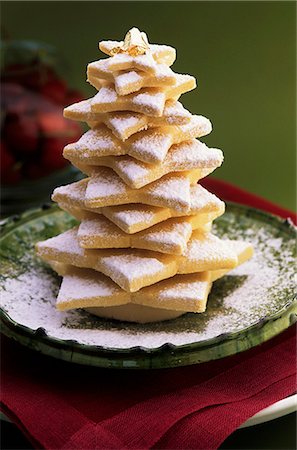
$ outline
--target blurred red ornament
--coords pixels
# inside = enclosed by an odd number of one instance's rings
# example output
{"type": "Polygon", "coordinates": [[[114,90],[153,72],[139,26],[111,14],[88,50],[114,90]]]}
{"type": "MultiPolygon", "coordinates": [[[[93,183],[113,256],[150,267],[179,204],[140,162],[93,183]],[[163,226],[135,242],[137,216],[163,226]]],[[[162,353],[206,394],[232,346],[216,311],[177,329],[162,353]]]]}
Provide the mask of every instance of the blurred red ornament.
{"type": "Polygon", "coordinates": [[[30,114],[23,114],[19,115],[15,114],[14,117],[8,117],[5,124],[3,132],[3,138],[5,142],[8,147],[15,155],[17,154],[21,155],[32,154],[38,150],[38,144],[39,134],[38,125],[36,121],[35,116],[30,114]]]}
{"type": "Polygon", "coordinates": [[[58,138],[48,138],[44,143],[41,161],[42,166],[49,171],[56,170],[60,169],[65,166],[65,160],[61,153],[61,140],[58,138]]]}
{"type": "Polygon", "coordinates": [[[42,95],[58,104],[65,105],[67,92],[67,87],[66,83],[62,80],[57,78],[51,80],[44,84],[40,90],[40,92],[42,95]]]}
{"type": "Polygon", "coordinates": [[[42,69],[33,66],[29,66],[24,64],[12,64],[5,67],[4,74],[2,71],[2,80],[5,81],[19,83],[23,86],[27,88],[36,90],[39,86],[43,85],[49,74],[47,68],[42,69]]]}
{"type": "Polygon", "coordinates": [[[66,101],[66,105],[68,106],[74,103],[81,102],[79,101],[83,100],[83,99],[80,92],[76,90],[70,90],[67,92],[66,101]]]}
{"type": "Polygon", "coordinates": [[[74,133],[77,128],[76,127],[74,131],[72,128],[73,124],[63,118],[62,114],[56,114],[56,111],[46,110],[48,111],[39,111],[37,116],[37,120],[41,131],[44,136],[49,137],[59,137],[59,136],[68,138],[66,136],[72,137],[74,133]]]}
{"type": "Polygon", "coordinates": [[[82,134],[80,125],[63,118],[63,107],[83,99],[82,95],[77,91],[69,89],[65,80],[58,76],[52,64],[51,55],[46,45],[24,41],[13,43],[9,56],[8,64],[4,64],[1,74],[2,89],[1,102],[1,183],[6,184],[15,184],[22,180],[27,180],[39,178],[65,167],[68,163],[62,156],[64,146],[76,140],[82,134]],[[13,50],[20,60],[16,62],[11,61],[13,50]]]}
{"type": "Polygon", "coordinates": [[[20,167],[18,167],[16,160],[8,150],[7,147],[3,141],[1,141],[1,180],[5,183],[12,184],[10,183],[15,183],[19,181],[21,177],[20,167]]]}

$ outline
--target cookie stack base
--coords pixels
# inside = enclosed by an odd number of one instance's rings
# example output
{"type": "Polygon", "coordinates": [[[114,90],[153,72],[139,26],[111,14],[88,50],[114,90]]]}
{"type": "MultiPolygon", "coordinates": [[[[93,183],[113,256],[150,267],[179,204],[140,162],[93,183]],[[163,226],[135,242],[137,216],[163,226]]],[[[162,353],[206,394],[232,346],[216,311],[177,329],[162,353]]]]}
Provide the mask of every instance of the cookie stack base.
{"type": "Polygon", "coordinates": [[[112,319],[122,321],[140,323],[150,323],[164,321],[177,318],[187,313],[183,311],[167,310],[158,308],[154,308],[142,305],[131,304],[127,304],[123,305],[111,307],[97,307],[85,308],[85,310],[96,316],[103,318],[112,319]]]}

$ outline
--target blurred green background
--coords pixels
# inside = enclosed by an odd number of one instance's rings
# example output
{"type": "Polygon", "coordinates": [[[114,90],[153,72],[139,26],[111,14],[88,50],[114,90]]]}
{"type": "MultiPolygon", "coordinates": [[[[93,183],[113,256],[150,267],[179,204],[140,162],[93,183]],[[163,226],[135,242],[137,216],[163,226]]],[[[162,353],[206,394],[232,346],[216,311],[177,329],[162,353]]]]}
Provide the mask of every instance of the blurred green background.
{"type": "Polygon", "coordinates": [[[194,113],[202,114],[211,119],[214,129],[211,135],[203,139],[208,145],[221,148],[225,155],[225,163],[213,176],[229,181],[288,208],[295,209],[295,94],[296,68],[295,64],[296,38],[295,32],[296,12],[296,2],[101,2],[97,1],[91,2],[24,2],[2,2],[2,25],[9,36],[14,39],[28,39],[41,40],[52,44],[58,48],[63,60],[67,62],[66,76],[72,86],[83,90],[87,96],[94,95],[94,90],[85,83],[85,70],[87,63],[103,56],[98,50],[98,41],[105,39],[121,40],[129,28],[136,26],[147,32],[150,42],[169,44],[177,48],[177,60],[173,67],[174,71],[194,75],[198,81],[198,89],[182,96],[182,103],[194,113]]]}

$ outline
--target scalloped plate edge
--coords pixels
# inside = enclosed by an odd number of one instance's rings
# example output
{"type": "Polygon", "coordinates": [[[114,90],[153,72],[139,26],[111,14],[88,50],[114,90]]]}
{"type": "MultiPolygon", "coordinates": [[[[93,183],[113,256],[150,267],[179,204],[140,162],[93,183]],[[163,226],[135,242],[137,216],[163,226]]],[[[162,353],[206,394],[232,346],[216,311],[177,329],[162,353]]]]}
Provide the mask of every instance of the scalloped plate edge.
{"type": "Polygon", "coordinates": [[[238,353],[250,349],[256,345],[260,335],[262,335],[262,343],[279,334],[297,321],[297,299],[288,306],[272,316],[245,329],[234,333],[222,334],[207,341],[176,346],[168,343],[156,348],[133,347],[125,349],[110,348],[80,344],[76,341],[70,340],[62,340],[49,336],[42,327],[34,330],[13,321],[6,313],[1,310],[1,318],[2,332],[8,337],[34,350],[59,359],[80,364],[110,368],[146,369],[157,368],[169,368],[205,362],[234,354],[234,344],[238,353]],[[222,355],[218,357],[218,346],[222,355]]]}

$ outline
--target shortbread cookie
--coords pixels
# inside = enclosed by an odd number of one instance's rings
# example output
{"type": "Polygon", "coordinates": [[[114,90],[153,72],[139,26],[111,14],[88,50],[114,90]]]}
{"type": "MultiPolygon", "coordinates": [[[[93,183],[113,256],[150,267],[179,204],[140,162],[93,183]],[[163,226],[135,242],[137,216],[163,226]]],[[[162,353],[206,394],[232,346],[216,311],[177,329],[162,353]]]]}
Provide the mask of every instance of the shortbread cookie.
{"type": "MultiPolygon", "coordinates": [[[[113,206],[102,209],[102,213],[120,228],[127,233],[132,234],[145,230],[156,224],[173,217],[185,216],[185,213],[174,211],[168,208],[157,207],[141,204],[133,204],[131,205],[127,205],[113,206]]],[[[196,215],[197,226],[202,227],[211,222],[224,213],[225,207],[224,203],[214,196],[215,199],[207,200],[207,205],[204,201],[207,196],[201,195],[200,197],[201,191],[198,189],[202,186],[191,186],[190,209],[186,216],[196,215]],[[200,196],[199,201],[195,200],[200,196]]],[[[211,196],[213,194],[207,193],[211,196]]]]}
{"type": "Polygon", "coordinates": [[[223,163],[223,153],[220,149],[209,148],[198,140],[194,139],[178,144],[173,145],[168,152],[162,164],[151,165],[135,159],[130,156],[110,156],[98,158],[94,157],[87,157],[82,153],[82,160],[71,156],[67,158],[75,165],[88,175],[92,175],[93,171],[92,165],[109,167],[114,170],[127,185],[133,188],[138,189],[154,181],[159,179],[163,176],[172,172],[183,172],[193,170],[200,170],[199,180],[203,178],[212,172],[223,163]]]}
{"type": "Polygon", "coordinates": [[[175,319],[185,314],[185,312],[181,311],[177,311],[150,307],[146,306],[129,303],[130,304],[116,306],[106,307],[95,307],[85,308],[86,311],[101,318],[109,319],[113,319],[119,321],[140,323],[143,324],[164,321],[175,319]]]}
{"type": "Polygon", "coordinates": [[[112,132],[116,137],[122,141],[124,141],[137,132],[151,128],[172,125],[184,125],[190,122],[191,118],[191,114],[184,108],[180,102],[173,100],[167,100],[164,109],[162,117],[149,117],[139,113],[124,111],[115,113],[101,113],[103,114],[92,113],[95,118],[93,121],[86,121],[91,128],[97,128],[100,123],[104,123],[112,132]]]}
{"type": "MultiPolygon", "coordinates": [[[[112,87],[114,92],[117,94],[119,101],[125,101],[125,97],[130,96],[132,97],[138,93],[145,93],[147,89],[155,89],[160,92],[164,92],[166,99],[171,99],[169,98],[177,99],[184,93],[194,89],[196,86],[196,79],[188,74],[184,74],[174,73],[171,69],[167,69],[170,73],[170,83],[161,83],[160,77],[159,73],[151,76],[147,74],[147,80],[154,80],[146,83],[137,89],[130,87],[131,93],[123,94],[119,92],[118,84],[114,79],[110,80],[99,78],[88,73],[88,77],[87,81],[98,91],[105,87],[112,87]]],[[[116,80],[121,83],[122,80],[123,89],[128,90],[130,84],[124,84],[125,80],[128,81],[127,75],[129,74],[135,77],[136,71],[131,71],[127,72],[118,72],[122,75],[116,80]]],[[[169,77],[167,74],[167,81],[169,81],[169,77]]],[[[131,82],[132,87],[132,79],[131,82]]]]}
{"type": "MultiPolygon", "coordinates": [[[[165,64],[171,66],[174,62],[176,58],[176,52],[175,48],[167,45],[149,44],[149,49],[155,61],[160,64],[165,64]]],[[[106,41],[101,41],[99,44],[99,49],[104,53],[110,56],[114,56],[116,54],[116,49],[123,45],[123,41],[115,41],[110,40],[106,41]]],[[[116,70],[126,70],[130,68],[128,61],[117,61],[112,65],[113,69],[116,64],[116,70]]],[[[138,70],[143,70],[142,68],[138,70]]]]}
{"type": "MultiPolygon", "coordinates": [[[[102,314],[117,313],[117,311],[109,311],[104,308],[120,305],[140,305],[155,309],[159,315],[153,315],[153,321],[150,316],[139,315],[147,322],[161,320],[163,316],[162,311],[202,312],[206,309],[207,294],[212,282],[226,274],[228,270],[223,271],[219,274],[215,271],[204,272],[186,275],[178,275],[142,289],[134,293],[129,293],[122,290],[107,277],[92,270],[80,269],[69,266],[64,266],[63,274],[64,278],[62,283],[57,302],[57,309],[62,310],[77,308],[100,308],[96,312],[102,314]]],[[[239,265],[251,258],[253,254],[253,250],[250,244],[240,241],[230,241],[237,255],[239,265]]],[[[138,315],[126,315],[124,319],[116,314],[115,318],[133,321],[138,321],[139,314],[145,312],[140,309],[138,315]]],[[[127,308],[127,314],[131,309],[131,313],[137,311],[137,308],[127,308]]],[[[166,319],[174,317],[170,315],[166,319]]],[[[126,311],[124,307],[122,314],[126,311]]]]}
{"type": "MultiPolygon", "coordinates": [[[[54,189],[51,199],[55,202],[57,202],[60,208],[68,212],[76,218],[76,219],[81,220],[84,216],[84,211],[87,210],[84,203],[85,193],[89,179],[85,178],[79,181],[66,185],[60,186],[54,189]]],[[[92,211],[98,213],[103,213],[101,208],[96,209],[92,209],[92,211]]]]}
{"type": "Polygon", "coordinates": [[[102,84],[99,80],[105,80],[114,83],[115,89],[118,95],[123,96],[137,91],[144,87],[167,87],[175,84],[176,80],[175,74],[166,64],[157,64],[156,71],[153,75],[149,73],[134,70],[115,72],[109,68],[109,59],[104,59],[88,64],[87,71],[88,80],[92,85],[92,80],[96,79],[95,87],[96,88],[102,84]]]}
{"type": "Polygon", "coordinates": [[[90,269],[79,269],[75,267],[64,265],[62,270],[63,278],[56,305],[60,311],[79,308],[83,308],[101,317],[113,318],[127,321],[144,323],[172,319],[188,312],[204,312],[210,285],[210,271],[187,275],[179,275],[151,286],[142,289],[134,293],[124,291],[108,277],[90,269]],[[146,302],[149,306],[141,305],[146,302]]]}
{"type": "Polygon", "coordinates": [[[78,238],[80,246],[84,248],[96,249],[117,248],[131,248],[146,249],[168,254],[180,255],[185,251],[188,242],[192,234],[192,231],[198,228],[209,231],[211,227],[211,223],[201,226],[199,216],[190,216],[182,218],[176,218],[170,219],[141,232],[134,234],[128,234],[124,232],[103,215],[94,214],[86,212],[78,229],[78,238]]]}
{"type": "MultiPolygon", "coordinates": [[[[100,208],[87,208],[84,204],[86,187],[88,183],[88,179],[84,179],[78,182],[56,188],[52,196],[52,200],[58,203],[61,208],[69,212],[80,221],[84,216],[84,211],[89,211],[102,214],[114,223],[126,233],[132,234],[147,229],[156,224],[173,217],[178,217],[185,214],[168,208],[139,204],[122,205],[100,208]]],[[[196,215],[196,222],[199,218],[200,227],[212,221],[224,213],[225,207],[224,202],[219,199],[201,186],[196,184],[190,187],[190,209],[187,215],[196,215]]]]}
{"type": "MultiPolygon", "coordinates": [[[[182,94],[196,88],[196,82],[195,78],[188,75],[177,75],[175,84],[166,89],[162,88],[144,88],[134,93],[124,96],[119,96],[112,84],[107,84],[102,87],[98,86],[99,92],[91,99],[91,107],[92,111],[101,113],[117,111],[133,111],[142,113],[151,116],[162,116],[166,100],[171,99],[177,100],[182,94]]],[[[97,79],[92,79],[92,84],[95,85],[97,79]]]]}
{"type": "Polygon", "coordinates": [[[173,276],[176,272],[176,263],[174,257],[159,253],[142,250],[127,249],[123,250],[117,249],[109,250],[87,250],[80,247],[77,237],[77,227],[56,237],[37,244],[37,253],[46,261],[51,261],[58,262],[84,268],[93,268],[103,273],[108,276],[123,289],[127,291],[135,291],[169,277],[173,276]]]}
{"type": "Polygon", "coordinates": [[[37,244],[37,252],[43,259],[72,265],[84,268],[91,268],[103,273],[108,276],[123,289],[129,292],[135,292],[145,286],[149,286],[159,281],[173,276],[178,273],[183,274],[212,270],[231,269],[237,265],[237,254],[222,240],[211,234],[200,231],[194,231],[185,251],[182,256],[173,256],[146,250],[123,249],[91,250],[80,247],[77,235],[78,227],[72,229],[46,241],[37,244]]]}
{"type": "MultiPolygon", "coordinates": [[[[238,261],[237,265],[241,265],[242,264],[253,257],[254,251],[253,246],[249,243],[244,241],[226,240],[225,239],[226,244],[237,254],[238,261]]],[[[225,274],[229,272],[228,270],[224,269],[219,269],[221,270],[217,270],[211,271],[211,278],[212,282],[218,280],[216,279],[222,278],[225,274]]]]}
{"type": "Polygon", "coordinates": [[[190,122],[184,125],[176,126],[167,126],[154,128],[136,133],[124,142],[117,139],[109,129],[103,124],[99,125],[98,128],[87,131],[78,141],[67,145],[64,149],[63,156],[68,159],[85,164],[96,164],[97,159],[104,156],[114,156],[129,155],[138,160],[151,164],[161,164],[164,160],[171,146],[187,140],[204,136],[211,132],[211,125],[209,120],[202,116],[192,116],[190,122]]]}
{"type": "Polygon", "coordinates": [[[125,111],[106,113],[95,113],[91,111],[91,99],[87,99],[69,106],[64,109],[64,117],[72,120],[83,121],[87,122],[91,128],[97,128],[102,123],[108,127],[119,140],[124,141],[137,132],[147,128],[171,125],[184,125],[190,121],[191,115],[182,105],[181,103],[170,99],[166,101],[162,117],[149,117],[140,113],[125,111]]]}
{"type": "Polygon", "coordinates": [[[181,213],[189,213],[191,205],[190,186],[196,183],[201,175],[200,170],[179,173],[173,173],[166,175],[160,179],[140,189],[133,189],[126,185],[123,181],[113,170],[103,167],[94,167],[92,175],[89,179],[85,194],[85,206],[88,208],[93,208],[134,203],[142,203],[157,206],[167,207],[181,213]]]}
{"type": "Polygon", "coordinates": [[[168,280],[165,280],[134,293],[125,292],[110,279],[96,271],[69,267],[64,276],[57,300],[56,306],[60,310],[98,306],[102,307],[124,305],[129,303],[142,304],[156,308],[181,311],[204,312],[208,294],[211,285],[210,276],[210,272],[205,272],[187,275],[178,275],[168,280]]]}
{"type": "MultiPolygon", "coordinates": [[[[116,72],[119,71],[128,70],[135,69],[133,70],[143,71],[152,75],[156,74],[158,62],[153,58],[152,52],[147,52],[146,54],[133,56],[128,54],[116,54],[111,57],[104,59],[105,63],[109,70],[116,72]]],[[[96,62],[93,63],[95,66],[96,62]]]]}

